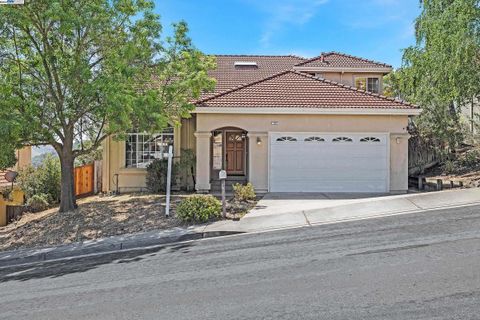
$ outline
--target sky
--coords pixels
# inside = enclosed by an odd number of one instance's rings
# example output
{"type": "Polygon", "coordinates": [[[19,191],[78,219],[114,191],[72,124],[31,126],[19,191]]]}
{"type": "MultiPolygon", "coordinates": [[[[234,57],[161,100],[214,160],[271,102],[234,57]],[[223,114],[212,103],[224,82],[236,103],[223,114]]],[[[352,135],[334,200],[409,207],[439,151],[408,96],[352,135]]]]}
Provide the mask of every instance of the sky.
{"type": "Polygon", "coordinates": [[[387,63],[397,67],[401,65],[402,49],[414,44],[414,20],[420,13],[419,0],[243,0],[156,0],[156,12],[160,14],[166,35],[171,31],[171,23],[184,19],[190,27],[190,35],[196,47],[207,54],[270,54],[275,55],[292,54],[307,57],[317,56],[322,52],[337,51],[387,63]]]}

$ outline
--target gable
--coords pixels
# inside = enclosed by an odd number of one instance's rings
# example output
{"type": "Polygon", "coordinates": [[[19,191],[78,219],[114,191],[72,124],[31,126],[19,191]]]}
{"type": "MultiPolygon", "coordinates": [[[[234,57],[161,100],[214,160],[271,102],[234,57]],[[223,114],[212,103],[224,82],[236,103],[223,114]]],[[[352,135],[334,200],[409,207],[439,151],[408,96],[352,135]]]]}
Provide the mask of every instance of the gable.
{"type": "Polygon", "coordinates": [[[391,69],[392,67],[386,64],[354,56],[341,53],[333,52],[323,53],[319,56],[302,62],[296,65],[295,67],[300,67],[327,68],[350,69],[356,68],[367,69],[383,68],[391,69]]]}

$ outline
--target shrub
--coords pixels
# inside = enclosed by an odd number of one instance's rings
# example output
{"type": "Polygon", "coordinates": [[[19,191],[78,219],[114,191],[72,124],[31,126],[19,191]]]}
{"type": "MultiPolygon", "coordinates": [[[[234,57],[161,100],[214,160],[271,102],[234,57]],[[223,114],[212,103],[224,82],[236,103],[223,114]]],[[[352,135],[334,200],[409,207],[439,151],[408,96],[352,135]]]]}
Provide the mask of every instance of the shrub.
{"type": "Polygon", "coordinates": [[[192,149],[181,149],[181,155],[180,160],[178,163],[178,169],[181,182],[181,187],[188,190],[194,185],[195,177],[195,171],[196,159],[195,154],[192,149]],[[192,182],[190,185],[190,181],[192,182]]]}
{"type": "Polygon", "coordinates": [[[479,163],[480,157],[480,152],[477,150],[470,150],[465,153],[465,156],[463,160],[462,158],[462,164],[466,166],[475,166],[479,163]]]}
{"type": "MultiPolygon", "coordinates": [[[[149,191],[155,193],[165,192],[166,190],[167,181],[168,159],[156,159],[147,166],[146,184],[149,191]]],[[[178,170],[176,164],[172,164],[172,184],[175,179],[178,170]]]]}
{"type": "Polygon", "coordinates": [[[454,161],[450,160],[447,160],[445,163],[445,171],[447,174],[451,174],[455,172],[455,168],[456,168],[454,161]]]}
{"type": "Polygon", "coordinates": [[[233,185],[234,195],[235,200],[240,201],[242,201],[255,200],[256,196],[253,185],[251,183],[247,183],[246,185],[239,184],[235,184],[233,185]]]}
{"type": "Polygon", "coordinates": [[[39,212],[45,210],[49,207],[49,202],[48,200],[49,196],[45,194],[35,194],[27,200],[27,205],[32,212],[39,212]]]}
{"type": "Polygon", "coordinates": [[[49,154],[45,158],[41,164],[36,169],[32,166],[25,167],[24,169],[20,170],[17,180],[19,186],[25,194],[27,200],[35,195],[44,195],[49,204],[54,204],[59,202],[61,189],[61,168],[59,159],[53,155],[49,154]]]}
{"type": "Polygon", "coordinates": [[[176,213],[177,217],[183,221],[190,222],[206,222],[214,218],[219,218],[221,215],[221,204],[219,200],[214,197],[210,195],[195,195],[189,197],[185,199],[178,205],[176,209],[176,213]]]}

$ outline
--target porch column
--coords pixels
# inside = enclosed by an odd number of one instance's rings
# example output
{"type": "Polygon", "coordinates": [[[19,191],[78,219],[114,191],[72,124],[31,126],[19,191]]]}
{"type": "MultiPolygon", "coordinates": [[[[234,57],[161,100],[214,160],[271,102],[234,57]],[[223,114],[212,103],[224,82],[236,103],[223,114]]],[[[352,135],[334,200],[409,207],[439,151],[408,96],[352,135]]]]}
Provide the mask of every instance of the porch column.
{"type": "Polygon", "coordinates": [[[248,162],[249,166],[248,171],[248,181],[252,183],[256,191],[260,193],[268,192],[268,157],[269,159],[268,148],[269,143],[268,138],[268,132],[248,132],[249,143],[248,162]]]}
{"type": "Polygon", "coordinates": [[[211,187],[210,184],[210,154],[211,136],[212,136],[211,132],[195,132],[196,142],[196,183],[195,188],[197,192],[202,193],[208,193],[211,187]]]}

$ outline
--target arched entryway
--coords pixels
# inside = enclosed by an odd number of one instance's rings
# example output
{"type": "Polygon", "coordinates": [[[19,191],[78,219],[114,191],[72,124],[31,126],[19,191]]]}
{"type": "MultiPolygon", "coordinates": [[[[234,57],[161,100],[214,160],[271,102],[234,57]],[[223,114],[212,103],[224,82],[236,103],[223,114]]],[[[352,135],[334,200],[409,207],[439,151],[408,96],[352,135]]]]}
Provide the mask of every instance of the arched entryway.
{"type": "Polygon", "coordinates": [[[248,144],[247,131],[236,127],[224,127],[212,131],[211,151],[211,160],[212,176],[213,178],[217,177],[220,170],[226,170],[228,176],[246,177],[247,171],[247,156],[248,144]]]}

